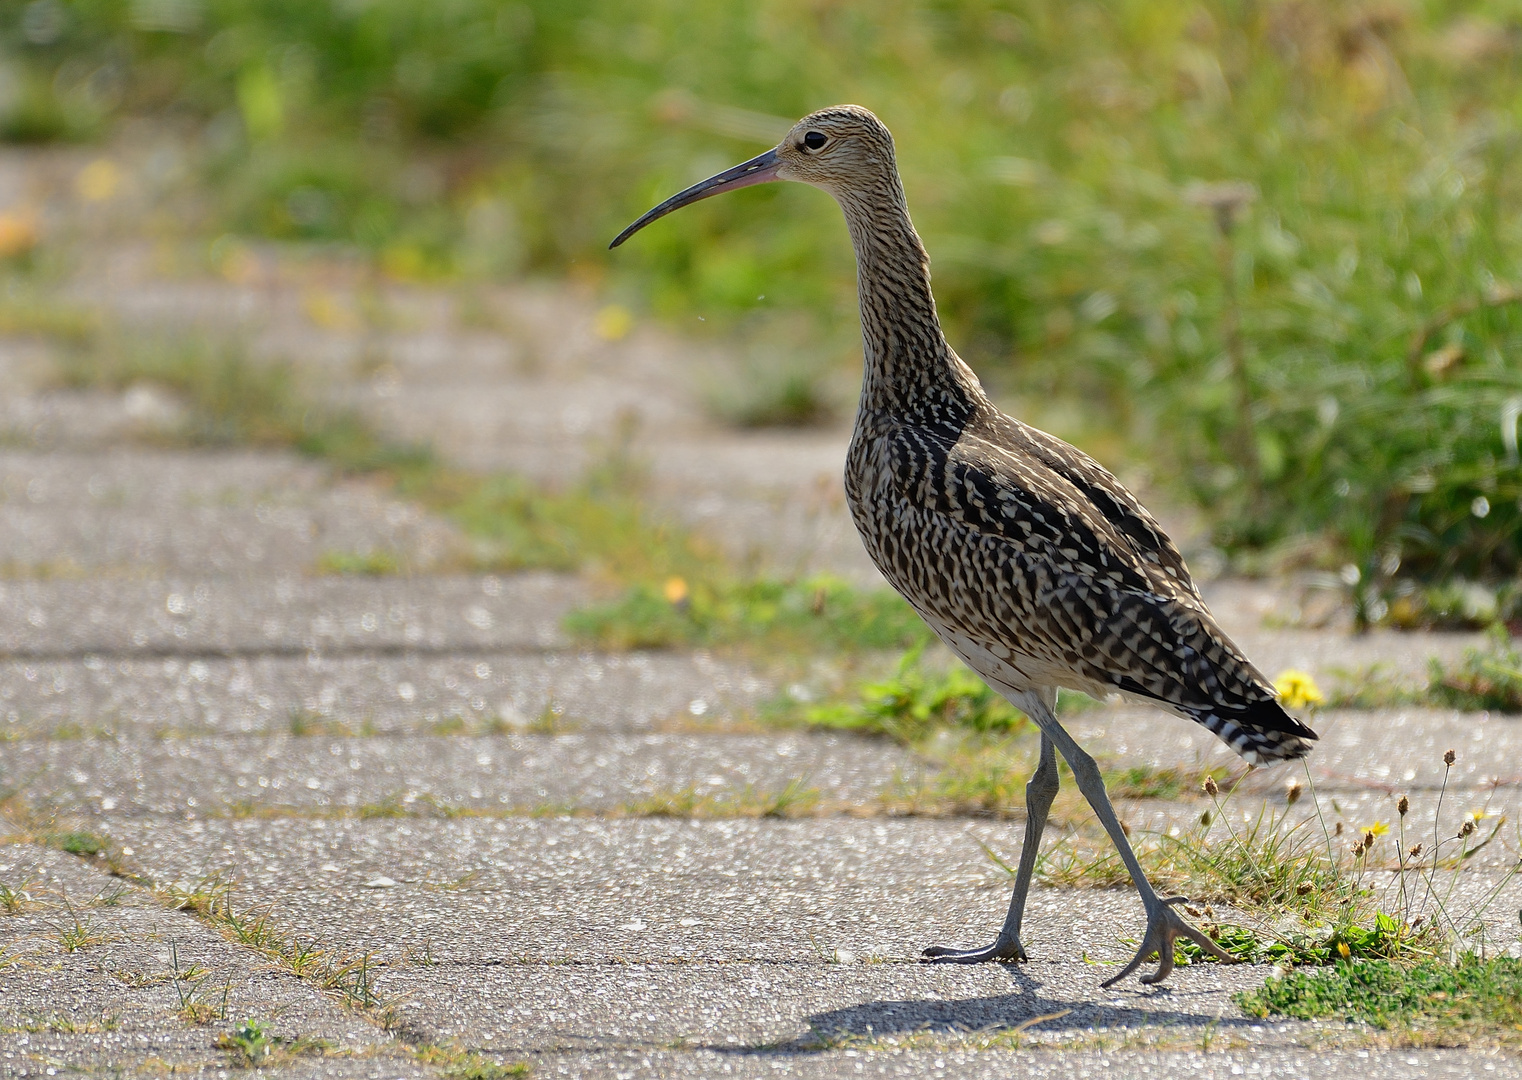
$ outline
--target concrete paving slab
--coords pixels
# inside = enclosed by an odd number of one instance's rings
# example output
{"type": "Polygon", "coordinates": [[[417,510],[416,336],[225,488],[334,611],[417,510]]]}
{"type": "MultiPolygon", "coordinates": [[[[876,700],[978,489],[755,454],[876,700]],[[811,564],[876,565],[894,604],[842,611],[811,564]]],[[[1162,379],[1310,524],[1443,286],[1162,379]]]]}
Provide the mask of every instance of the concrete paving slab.
{"type": "Polygon", "coordinates": [[[387,734],[424,734],[458,718],[469,731],[497,721],[509,729],[544,724],[563,730],[641,732],[672,726],[720,725],[775,693],[772,682],[743,665],[697,653],[510,653],[465,651],[453,654],[254,656],[90,656],[75,660],[0,661],[0,739],[71,738],[92,734],[173,736],[289,733],[293,728],[387,734]]]}
{"type": "Polygon", "coordinates": [[[897,779],[922,775],[926,765],[891,742],[840,735],[802,733],[774,735],[600,734],[356,738],[312,737],[142,739],[13,742],[5,748],[0,783],[23,786],[32,800],[116,817],[141,815],[182,816],[257,815],[283,812],[427,813],[460,810],[508,812],[552,808],[609,811],[652,796],[694,791],[701,799],[754,808],[795,784],[832,809],[875,810],[878,796],[897,779]]]}
{"type": "Polygon", "coordinates": [[[296,1070],[304,1075],[327,1076],[414,1075],[420,1072],[376,1025],[226,939],[187,914],[170,910],[140,889],[92,868],[79,858],[30,845],[0,845],[0,881],[30,896],[22,912],[0,918],[0,1076],[29,1076],[76,1070],[113,1072],[123,1070],[213,1072],[234,1063],[217,1041],[245,1019],[258,1020],[280,1039],[319,1040],[296,1070]],[[364,1060],[342,1060],[334,1055],[358,1056],[364,1060]]]}
{"type": "Polygon", "coordinates": [[[218,452],[175,452],[117,448],[109,453],[0,453],[0,545],[10,577],[79,575],[96,570],[126,576],[261,574],[313,574],[326,553],[389,552],[400,565],[416,570],[431,568],[462,549],[464,542],[449,524],[389,495],[377,484],[352,481],[333,484],[329,469],[284,453],[218,452]]]}
{"type": "Polygon", "coordinates": [[[0,584],[0,659],[65,659],[95,654],[114,656],[204,656],[333,653],[477,652],[487,650],[541,650],[566,647],[558,619],[587,593],[574,578],[548,574],[524,574],[507,577],[458,575],[421,578],[281,578],[249,581],[232,578],[182,576],[161,580],[24,581],[0,584]]]}

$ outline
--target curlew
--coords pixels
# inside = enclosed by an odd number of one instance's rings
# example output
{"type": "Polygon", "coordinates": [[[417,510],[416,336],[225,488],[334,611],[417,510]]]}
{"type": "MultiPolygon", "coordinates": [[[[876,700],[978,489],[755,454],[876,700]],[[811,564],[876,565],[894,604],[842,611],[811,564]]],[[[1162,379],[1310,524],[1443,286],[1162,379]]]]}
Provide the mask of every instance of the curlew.
{"type": "Polygon", "coordinates": [[[1019,931],[1040,840],[1058,784],[1058,751],[1120,854],[1146,909],[1146,929],[1140,949],[1106,987],[1134,972],[1155,952],[1159,966],[1141,981],[1159,983],[1172,971],[1175,939],[1183,935],[1223,961],[1231,957],[1173,909],[1184,897],[1160,897],[1146,878],[1110,803],[1097,765],[1060,724],[1053,710],[1059,686],[1101,697],[1116,693],[1203,724],[1251,765],[1303,757],[1317,734],[1282,709],[1270,684],[1214,622],[1177,549],[1148,511],[1103,467],[1065,442],[1001,413],[944,338],[931,291],[928,257],[910,220],[888,129],[867,109],[845,104],[815,112],[797,123],[777,147],[674,195],[625,228],[610,248],[675,209],[723,192],[779,179],[806,183],[831,193],[843,210],[857,259],[865,374],[844,476],[850,512],[873,562],[949,648],[1040,728],[1040,761],[1026,787],[1027,821],[1014,890],[1004,923],[992,944],[972,950],[933,945],[921,955],[925,962],[958,963],[1026,959],[1019,931]]]}

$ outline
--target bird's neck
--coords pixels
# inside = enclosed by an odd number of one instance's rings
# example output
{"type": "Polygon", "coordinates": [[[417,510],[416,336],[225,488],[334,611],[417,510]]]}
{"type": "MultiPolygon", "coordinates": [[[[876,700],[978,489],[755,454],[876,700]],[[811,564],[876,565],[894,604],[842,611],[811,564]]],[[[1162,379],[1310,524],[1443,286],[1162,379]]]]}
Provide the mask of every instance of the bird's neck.
{"type": "Polygon", "coordinates": [[[947,424],[958,429],[984,398],[977,379],[948,345],[941,329],[931,289],[928,257],[908,213],[902,190],[896,174],[869,192],[836,194],[847,221],[856,254],[865,364],[861,403],[862,413],[886,413],[919,423],[947,424]]]}

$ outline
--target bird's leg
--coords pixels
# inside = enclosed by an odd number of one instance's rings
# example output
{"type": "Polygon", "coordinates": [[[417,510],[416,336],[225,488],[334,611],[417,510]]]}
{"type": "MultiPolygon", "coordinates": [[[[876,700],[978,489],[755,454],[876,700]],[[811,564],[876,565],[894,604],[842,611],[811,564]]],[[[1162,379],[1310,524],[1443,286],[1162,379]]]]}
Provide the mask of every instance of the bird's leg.
{"type": "Polygon", "coordinates": [[[1160,898],[1147,879],[1114,812],[1097,765],[1048,712],[1046,717],[1037,717],[1044,734],[1050,736],[1071,767],[1078,787],[1095,812],[1118,851],[1140,894],[1147,912],[1147,929],[1139,950],[1120,972],[1101,984],[1107,988],[1134,972],[1154,951],[1158,958],[1158,968],[1153,974],[1141,976],[1145,984],[1158,984],[1173,970],[1174,940],[1185,936],[1223,962],[1235,962],[1234,958],[1198,929],[1192,926],[1173,910],[1173,905],[1186,901],[1183,896],[1160,898]]]}
{"type": "Polygon", "coordinates": [[[1026,786],[1027,812],[1025,836],[1012,897],[1004,923],[996,939],[991,945],[976,949],[964,950],[946,946],[930,946],[921,955],[922,962],[947,963],[974,963],[995,960],[1028,960],[1018,937],[1028,890],[1033,874],[1039,847],[1050,808],[1060,784],[1053,741],[1042,734],[1039,765],[1026,786]]]}

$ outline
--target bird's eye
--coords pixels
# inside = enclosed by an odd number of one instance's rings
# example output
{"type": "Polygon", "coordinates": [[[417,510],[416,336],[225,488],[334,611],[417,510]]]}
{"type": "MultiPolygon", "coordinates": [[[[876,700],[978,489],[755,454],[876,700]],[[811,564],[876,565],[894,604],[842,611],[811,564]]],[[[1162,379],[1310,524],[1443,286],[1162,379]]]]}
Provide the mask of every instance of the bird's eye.
{"type": "Polygon", "coordinates": [[[821,148],[825,145],[827,138],[823,133],[816,131],[810,131],[804,136],[803,145],[811,150],[817,150],[821,148]]]}

